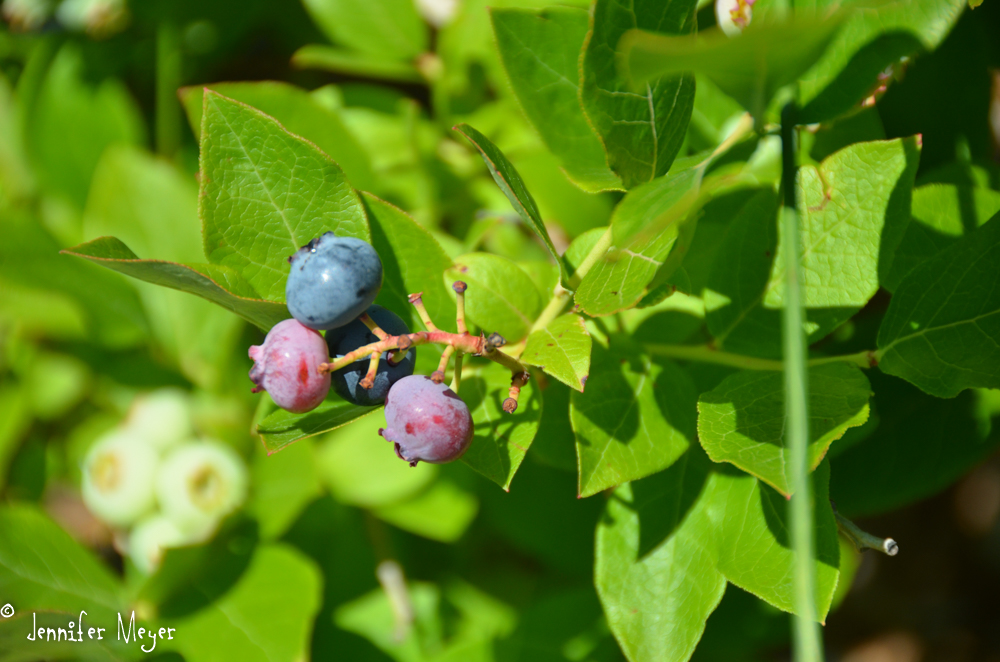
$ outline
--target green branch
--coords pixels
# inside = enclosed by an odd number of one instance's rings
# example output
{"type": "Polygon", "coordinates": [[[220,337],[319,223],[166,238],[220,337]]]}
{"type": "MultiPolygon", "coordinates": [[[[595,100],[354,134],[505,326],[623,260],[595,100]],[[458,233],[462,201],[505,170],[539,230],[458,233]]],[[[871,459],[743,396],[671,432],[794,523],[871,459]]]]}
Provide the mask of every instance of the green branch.
{"type": "MultiPolygon", "coordinates": [[[[765,359],[724,352],[705,345],[644,344],[645,348],[651,355],[724,365],[742,369],[756,370],[784,371],[786,364],[783,360],[765,359]]],[[[853,363],[863,368],[873,367],[873,351],[867,350],[853,354],[816,358],[808,361],[806,365],[810,367],[833,362],[846,362],[853,363]]]]}

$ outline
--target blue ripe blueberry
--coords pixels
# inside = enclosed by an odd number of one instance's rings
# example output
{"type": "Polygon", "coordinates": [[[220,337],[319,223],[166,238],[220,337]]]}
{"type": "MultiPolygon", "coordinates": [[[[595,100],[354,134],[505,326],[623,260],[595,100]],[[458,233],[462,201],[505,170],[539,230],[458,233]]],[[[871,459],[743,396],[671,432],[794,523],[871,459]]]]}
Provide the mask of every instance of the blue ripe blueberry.
{"type": "Polygon", "coordinates": [[[468,407],[453,391],[443,384],[438,384],[425,375],[413,375],[397,381],[390,390],[385,406],[386,428],[379,431],[382,436],[394,444],[395,451],[399,457],[414,466],[420,461],[438,464],[452,461],[462,456],[473,439],[474,426],[468,407]]]}
{"type": "Polygon", "coordinates": [[[328,232],[318,238],[314,239],[289,258],[291,267],[286,287],[286,303],[293,317],[305,326],[319,330],[331,329],[343,326],[355,319],[372,304],[381,287],[383,272],[378,254],[369,243],[350,237],[340,237],[328,232]]]}
{"type": "MultiPolygon", "coordinates": [[[[369,390],[357,385],[365,377],[369,366],[369,357],[365,357],[331,374],[333,388],[342,397],[352,403],[364,406],[377,406],[384,402],[391,386],[402,378],[412,375],[415,367],[416,347],[411,347],[404,358],[397,364],[390,363],[393,352],[385,352],[381,355],[375,382],[369,390]]],[[[356,319],[347,325],[325,332],[330,358],[338,358],[362,346],[377,342],[378,338],[360,320],[356,319]]],[[[406,324],[394,313],[378,305],[371,305],[366,312],[380,328],[390,335],[396,336],[411,333],[406,324]]]]}

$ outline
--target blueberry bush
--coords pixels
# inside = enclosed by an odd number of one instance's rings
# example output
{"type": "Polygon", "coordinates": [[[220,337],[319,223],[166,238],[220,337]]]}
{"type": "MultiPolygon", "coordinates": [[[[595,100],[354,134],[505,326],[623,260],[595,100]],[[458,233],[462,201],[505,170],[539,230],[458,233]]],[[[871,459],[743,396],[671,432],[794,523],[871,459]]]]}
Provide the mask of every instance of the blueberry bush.
{"type": "Polygon", "coordinates": [[[625,660],[636,662],[839,658],[845,643],[824,641],[822,625],[835,626],[863,554],[904,558],[907,542],[857,519],[892,513],[942,492],[993,454],[1000,440],[1000,197],[1000,91],[997,7],[966,0],[800,2],[796,0],[567,0],[320,0],[284,1],[4,0],[0,53],[0,601],[0,660],[142,658],[210,660],[625,660]],[[81,612],[113,633],[119,613],[172,638],[70,642],[25,638],[38,627],[62,628],[81,612]]]}

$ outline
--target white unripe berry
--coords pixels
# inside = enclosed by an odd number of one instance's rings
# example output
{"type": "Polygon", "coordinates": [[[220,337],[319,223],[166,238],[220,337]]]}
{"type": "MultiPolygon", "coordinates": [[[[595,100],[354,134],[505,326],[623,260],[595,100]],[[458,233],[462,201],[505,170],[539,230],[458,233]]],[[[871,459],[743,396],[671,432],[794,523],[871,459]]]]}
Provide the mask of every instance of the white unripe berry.
{"type": "Polygon", "coordinates": [[[124,427],[135,436],[145,441],[157,451],[162,452],[175,445],[192,437],[193,431],[191,408],[187,394],[182,390],[174,388],[164,388],[136,397],[124,423],[124,427]]]}
{"type": "Polygon", "coordinates": [[[154,483],[159,457],[155,450],[131,433],[121,430],[114,430],[96,441],[86,455],[82,470],[82,497],[89,510],[100,519],[113,526],[122,527],[129,526],[155,507],[154,483]]]}
{"type": "Polygon", "coordinates": [[[170,519],[160,514],[155,514],[141,521],[132,529],[128,542],[128,554],[137,568],[144,574],[152,574],[159,568],[164,552],[168,548],[181,546],[193,542],[192,537],[183,531],[170,519]]]}
{"type": "Polygon", "coordinates": [[[184,531],[194,532],[215,526],[220,519],[240,506],[246,497],[248,477],[246,469],[242,460],[235,451],[221,442],[206,441],[186,443],[171,451],[161,465],[156,477],[156,492],[162,511],[184,531]]]}

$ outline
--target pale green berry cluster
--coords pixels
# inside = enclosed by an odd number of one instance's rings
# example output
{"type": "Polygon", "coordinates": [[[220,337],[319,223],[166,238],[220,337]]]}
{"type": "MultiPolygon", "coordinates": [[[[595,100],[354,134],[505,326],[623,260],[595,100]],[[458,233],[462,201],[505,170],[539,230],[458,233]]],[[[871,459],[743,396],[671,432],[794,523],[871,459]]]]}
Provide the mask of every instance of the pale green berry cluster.
{"type": "Polygon", "coordinates": [[[165,549],[201,542],[211,537],[221,519],[241,506],[246,497],[248,477],[243,459],[230,447],[222,442],[196,437],[188,394],[178,389],[161,389],[136,398],[123,423],[99,438],[88,451],[82,469],[82,493],[85,504],[94,515],[125,534],[119,538],[127,541],[122,550],[142,573],[151,574],[159,567],[165,549]]]}

